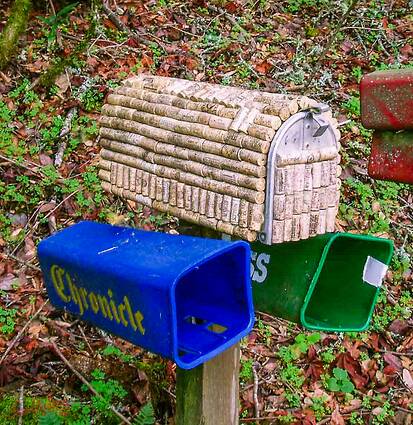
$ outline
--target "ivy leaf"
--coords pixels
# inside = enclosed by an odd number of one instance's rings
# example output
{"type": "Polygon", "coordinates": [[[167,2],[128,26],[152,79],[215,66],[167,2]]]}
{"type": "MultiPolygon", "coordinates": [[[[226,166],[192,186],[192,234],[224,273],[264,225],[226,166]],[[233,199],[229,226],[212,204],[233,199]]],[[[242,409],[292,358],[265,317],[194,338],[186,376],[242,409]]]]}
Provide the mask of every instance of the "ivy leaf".
{"type": "Polygon", "coordinates": [[[328,389],[331,391],[335,392],[340,391],[340,386],[339,386],[336,378],[329,378],[327,382],[328,389]]]}
{"type": "Polygon", "coordinates": [[[344,380],[341,385],[341,391],[345,393],[349,393],[353,392],[355,388],[354,384],[350,381],[348,380],[344,380]]]}
{"type": "Polygon", "coordinates": [[[348,374],[346,370],[339,368],[334,368],[333,371],[334,376],[339,380],[347,380],[348,378],[348,374]]]}
{"type": "Polygon", "coordinates": [[[318,333],[314,333],[308,336],[308,343],[312,345],[320,341],[321,337],[322,336],[318,333]]]}

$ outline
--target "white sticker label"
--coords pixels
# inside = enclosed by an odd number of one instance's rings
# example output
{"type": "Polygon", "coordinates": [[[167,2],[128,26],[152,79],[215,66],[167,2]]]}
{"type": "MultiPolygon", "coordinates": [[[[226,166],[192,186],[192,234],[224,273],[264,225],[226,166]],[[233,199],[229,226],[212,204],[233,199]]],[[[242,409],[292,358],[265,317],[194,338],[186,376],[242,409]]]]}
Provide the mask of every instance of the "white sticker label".
{"type": "Polygon", "coordinates": [[[382,283],[387,271],[388,266],[380,261],[370,256],[368,256],[364,266],[363,275],[363,280],[367,283],[376,287],[381,287],[382,283]]]}

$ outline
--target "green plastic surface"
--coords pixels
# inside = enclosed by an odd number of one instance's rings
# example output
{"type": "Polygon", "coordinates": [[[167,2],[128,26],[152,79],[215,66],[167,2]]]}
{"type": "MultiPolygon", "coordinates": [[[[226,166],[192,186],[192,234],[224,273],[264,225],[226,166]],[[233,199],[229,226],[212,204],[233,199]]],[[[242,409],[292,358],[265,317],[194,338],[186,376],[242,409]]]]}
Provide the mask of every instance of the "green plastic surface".
{"type": "Polygon", "coordinates": [[[265,312],[294,322],[301,323],[307,328],[327,331],[360,331],[365,329],[369,324],[379,292],[378,288],[363,281],[363,271],[368,255],[388,265],[390,262],[394,246],[390,240],[368,236],[342,233],[332,233],[300,241],[269,246],[258,243],[252,244],[253,257],[251,275],[252,275],[254,302],[256,310],[265,312]]]}

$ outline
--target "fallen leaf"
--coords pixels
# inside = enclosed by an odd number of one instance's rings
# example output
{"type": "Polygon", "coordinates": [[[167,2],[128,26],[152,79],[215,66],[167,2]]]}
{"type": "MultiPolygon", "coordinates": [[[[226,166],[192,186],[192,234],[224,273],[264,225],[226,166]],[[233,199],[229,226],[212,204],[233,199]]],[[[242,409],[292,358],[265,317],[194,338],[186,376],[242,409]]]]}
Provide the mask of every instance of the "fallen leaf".
{"type": "Polygon", "coordinates": [[[331,424],[334,425],[345,425],[344,419],[339,410],[339,406],[336,406],[336,407],[332,414],[331,419],[331,424]]]}
{"type": "Polygon", "coordinates": [[[389,329],[392,332],[401,335],[405,334],[408,330],[410,326],[406,320],[402,320],[396,319],[390,324],[389,329]]]}
{"type": "Polygon", "coordinates": [[[55,80],[55,84],[59,89],[59,93],[62,95],[67,91],[70,86],[70,82],[67,74],[64,72],[55,80]]]}
{"type": "Polygon", "coordinates": [[[402,378],[403,376],[403,381],[408,388],[412,391],[413,391],[413,379],[409,370],[405,369],[403,369],[402,378]]]}
{"type": "Polygon", "coordinates": [[[383,358],[387,364],[394,367],[394,369],[400,371],[402,368],[402,364],[400,359],[396,356],[390,353],[385,353],[383,356],[383,358]]]}
{"type": "Polygon", "coordinates": [[[14,283],[17,283],[17,279],[16,276],[10,273],[9,273],[5,276],[1,278],[0,279],[0,289],[4,291],[8,291],[11,290],[14,283]]]}
{"type": "Polygon", "coordinates": [[[39,156],[39,163],[43,166],[49,165],[53,164],[53,161],[51,157],[43,153],[40,153],[39,156]]]}
{"type": "Polygon", "coordinates": [[[24,257],[26,261],[30,261],[32,259],[36,256],[36,247],[33,240],[30,236],[28,236],[25,238],[24,257]]]}
{"type": "Polygon", "coordinates": [[[33,323],[32,323],[28,330],[28,334],[33,338],[39,338],[40,334],[47,334],[48,332],[47,328],[40,322],[36,321],[33,323]]]}

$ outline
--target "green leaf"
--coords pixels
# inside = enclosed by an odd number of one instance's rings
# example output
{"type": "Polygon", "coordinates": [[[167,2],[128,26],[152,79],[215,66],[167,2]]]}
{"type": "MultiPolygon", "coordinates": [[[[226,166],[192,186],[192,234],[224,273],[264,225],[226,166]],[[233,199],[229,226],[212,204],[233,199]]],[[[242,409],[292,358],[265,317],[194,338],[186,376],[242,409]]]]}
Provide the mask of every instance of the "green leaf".
{"type": "Polygon", "coordinates": [[[327,385],[329,390],[335,392],[340,391],[340,386],[338,384],[337,380],[334,378],[329,378],[327,381],[327,385]]]}
{"type": "Polygon", "coordinates": [[[66,16],[72,11],[76,8],[79,3],[80,2],[75,2],[66,6],[61,9],[56,13],[56,17],[57,17],[61,18],[66,16]]]}
{"type": "Polygon", "coordinates": [[[155,423],[155,419],[153,406],[152,406],[151,402],[149,402],[143,406],[140,411],[137,417],[136,416],[133,422],[133,425],[154,425],[155,423]]]}
{"type": "Polygon", "coordinates": [[[306,352],[308,348],[308,344],[307,344],[303,342],[304,343],[300,343],[296,344],[301,353],[305,353],[306,352]]]}
{"type": "Polygon", "coordinates": [[[296,336],[295,341],[295,342],[300,343],[305,343],[306,341],[306,336],[304,334],[300,334],[296,336]]]}
{"type": "Polygon", "coordinates": [[[339,380],[344,380],[348,379],[348,374],[346,370],[339,368],[334,368],[333,371],[334,376],[339,380]]]}
{"type": "Polygon", "coordinates": [[[345,393],[349,393],[353,392],[355,388],[354,384],[350,381],[349,380],[345,380],[341,383],[340,388],[340,390],[345,393]]]}
{"type": "Polygon", "coordinates": [[[321,335],[318,333],[314,333],[310,335],[309,335],[307,339],[308,339],[308,343],[311,345],[312,344],[314,344],[320,341],[321,339],[321,335]]]}
{"type": "Polygon", "coordinates": [[[60,425],[64,422],[62,422],[62,418],[55,412],[48,412],[43,416],[39,418],[39,425],[60,425]]]}

